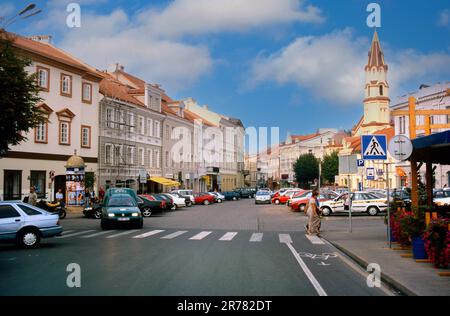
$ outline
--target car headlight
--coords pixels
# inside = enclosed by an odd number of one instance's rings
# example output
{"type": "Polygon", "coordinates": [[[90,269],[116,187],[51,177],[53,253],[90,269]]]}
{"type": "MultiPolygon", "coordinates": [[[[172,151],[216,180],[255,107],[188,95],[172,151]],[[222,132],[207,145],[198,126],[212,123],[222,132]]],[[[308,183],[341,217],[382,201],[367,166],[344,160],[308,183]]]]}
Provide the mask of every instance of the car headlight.
{"type": "Polygon", "coordinates": [[[132,217],[138,217],[139,215],[139,213],[135,213],[137,212],[133,213],[132,212],[132,217]]]}
{"type": "Polygon", "coordinates": [[[108,213],[108,217],[113,217],[116,215],[113,213],[108,213]]]}

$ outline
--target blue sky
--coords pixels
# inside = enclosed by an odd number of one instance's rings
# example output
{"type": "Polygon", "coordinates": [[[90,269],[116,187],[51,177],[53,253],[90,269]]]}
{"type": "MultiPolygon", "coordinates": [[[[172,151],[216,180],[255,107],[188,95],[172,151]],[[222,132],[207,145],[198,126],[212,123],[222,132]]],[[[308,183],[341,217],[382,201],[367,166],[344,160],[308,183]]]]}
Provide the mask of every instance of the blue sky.
{"type": "MultiPolygon", "coordinates": [[[[366,5],[376,1],[353,0],[332,1],[328,0],[178,0],[170,1],[80,0],[82,28],[69,29],[65,24],[67,3],[76,1],[53,0],[35,2],[44,12],[26,21],[18,21],[9,30],[25,35],[49,34],[54,36],[54,43],[99,69],[105,69],[115,62],[121,62],[126,70],[150,82],[160,83],[174,99],[193,97],[201,104],[207,104],[214,110],[227,115],[241,118],[246,126],[280,126],[282,139],[288,131],[294,134],[310,133],[321,127],[350,129],[362,115],[364,67],[373,32],[366,24],[366,5]]],[[[450,81],[450,4],[448,0],[418,1],[383,0],[378,2],[382,9],[382,26],[378,31],[390,70],[388,76],[391,87],[391,99],[417,89],[420,84],[450,81]]],[[[0,0],[0,16],[15,13],[29,2],[0,0]]]]}

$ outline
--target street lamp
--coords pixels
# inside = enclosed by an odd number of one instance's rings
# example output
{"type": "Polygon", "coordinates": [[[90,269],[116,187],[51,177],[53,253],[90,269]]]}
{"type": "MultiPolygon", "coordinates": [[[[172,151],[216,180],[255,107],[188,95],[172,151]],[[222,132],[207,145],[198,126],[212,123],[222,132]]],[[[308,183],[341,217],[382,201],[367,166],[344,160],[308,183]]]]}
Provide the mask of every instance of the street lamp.
{"type": "Polygon", "coordinates": [[[17,18],[22,17],[22,19],[26,19],[33,16],[38,14],[42,12],[42,10],[41,9],[33,10],[36,8],[36,4],[33,3],[28,5],[18,13],[9,19],[2,23],[1,28],[6,29],[6,28],[17,20],[17,18]],[[28,12],[30,12],[26,15],[23,15],[28,12]]]}

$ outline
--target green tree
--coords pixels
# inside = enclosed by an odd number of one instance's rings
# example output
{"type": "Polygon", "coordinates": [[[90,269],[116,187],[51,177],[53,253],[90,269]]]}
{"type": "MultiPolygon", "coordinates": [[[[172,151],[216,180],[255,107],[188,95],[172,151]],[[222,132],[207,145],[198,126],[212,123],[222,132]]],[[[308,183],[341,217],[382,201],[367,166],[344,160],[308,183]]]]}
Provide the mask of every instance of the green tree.
{"type": "Polygon", "coordinates": [[[16,145],[26,140],[24,134],[43,120],[42,112],[35,106],[37,102],[42,101],[38,94],[40,90],[36,82],[36,74],[31,75],[24,69],[31,65],[31,60],[25,58],[18,55],[13,47],[13,37],[0,28],[0,107],[1,111],[0,120],[0,156],[5,156],[11,145],[16,145]]]}
{"type": "Polygon", "coordinates": [[[305,188],[309,188],[309,182],[313,181],[318,178],[319,174],[319,162],[317,158],[313,154],[309,153],[310,154],[304,154],[300,156],[296,161],[293,166],[294,172],[295,172],[296,182],[298,182],[300,187],[305,188]]]}
{"type": "Polygon", "coordinates": [[[323,159],[321,164],[322,168],[322,177],[328,185],[329,184],[334,184],[335,180],[335,176],[338,175],[339,171],[339,160],[338,153],[339,152],[335,151],[329,155],[325,155],[323,159]]]}

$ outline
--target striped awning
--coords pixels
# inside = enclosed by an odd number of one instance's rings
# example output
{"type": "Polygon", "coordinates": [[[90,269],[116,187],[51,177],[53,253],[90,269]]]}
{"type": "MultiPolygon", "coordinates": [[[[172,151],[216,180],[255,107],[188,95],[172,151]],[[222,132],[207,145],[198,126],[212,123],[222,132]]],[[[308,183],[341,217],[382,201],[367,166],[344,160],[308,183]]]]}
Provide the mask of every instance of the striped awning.
{"type": "Polygon", "coordinates": [[[161,177],[151,177],[150,180],[151,181],[161,184],[165,186],[171,186],[173,187],[180,186],[180,183],[176,181],[161,177]]]}

